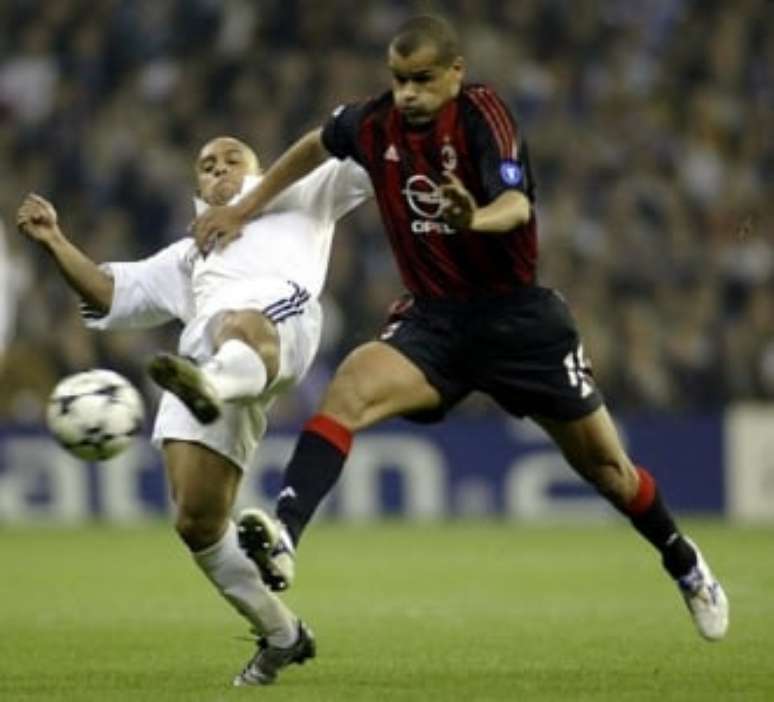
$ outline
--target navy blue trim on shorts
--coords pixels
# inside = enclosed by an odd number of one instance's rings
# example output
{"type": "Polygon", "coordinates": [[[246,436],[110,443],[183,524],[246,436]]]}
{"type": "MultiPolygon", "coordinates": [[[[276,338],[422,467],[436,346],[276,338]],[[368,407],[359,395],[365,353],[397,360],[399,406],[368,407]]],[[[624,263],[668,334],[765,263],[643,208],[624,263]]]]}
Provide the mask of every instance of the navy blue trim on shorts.
{"type": "Polygon", "coordinates": [[[276,324],[290,317],[299,315],[303,313],[305,304],[310,300],[310,293],[293,281],[287,281],[294,290],[293,294],[289,297],[278,300],[263,308],[262,313],[271,321],[276,324]]]}
{"type": "Polygon", "coordinates": [[[84,320],[97,320],[106,317],[107,313],[100,312],[95,308],[91,306],[85,301],[81,301],[79,304],[79,308],[81,316],[84,320]]]}

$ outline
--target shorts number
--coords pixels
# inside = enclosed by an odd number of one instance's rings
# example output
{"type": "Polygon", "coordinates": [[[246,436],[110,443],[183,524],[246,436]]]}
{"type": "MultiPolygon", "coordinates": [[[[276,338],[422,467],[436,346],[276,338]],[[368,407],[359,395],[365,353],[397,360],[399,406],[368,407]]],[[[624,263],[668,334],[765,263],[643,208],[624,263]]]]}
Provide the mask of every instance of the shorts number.
{"type": "Polygon", "coordinates": [[[570,385],[579,389],[581,397],[585,398],[593,392],[593,387],[591,381],[591,364],[585,356],[582,344],[579,344],[575,350],[567,354],[564,359],[564,364],[568,374],[570,385]]]}

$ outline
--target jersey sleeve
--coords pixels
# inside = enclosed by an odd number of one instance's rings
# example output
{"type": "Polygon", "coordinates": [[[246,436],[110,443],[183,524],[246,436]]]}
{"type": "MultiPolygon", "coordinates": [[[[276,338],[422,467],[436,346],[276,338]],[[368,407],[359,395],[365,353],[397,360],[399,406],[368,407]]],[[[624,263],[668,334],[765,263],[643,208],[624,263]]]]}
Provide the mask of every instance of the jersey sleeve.
{"type": "Polygon", "coordinates": [[[323,144],[330,154],[339,159],[350,157],[361,163],[361,155],[357,138],[361,121],[363,117],[365,104],[353,103],[339,106],[333,111],[323,127],[322,136],[323,144]]]}
{"type": "Polygon", "coordinates": [[[370,178],[365,170],[349,157],[342,160],[330,158],[300,181],[287,189],[278,204],[286,210],[300,210],[306,212],[321,224],[332,224],[373,195],[373,189],[370,178]]]}
{"type": "Polygon", "coordinates": [[[466,115],[467,128],[473,142],[473,153],[476,159],[480,177],[487,199],[486,205],[508,189],[523,192],[532,202],[534,199],[534,185],[526,145],[519,132],[510,111],[500,98],[490,89],[483,86],[477,86],[467,90],[469,105],[466,115]]]}
{"type": "Polygon", "coordinates": [[[374,195],[372,182],[367,172],[352,159],[348,158],[338,163],[335,175],[335,186],[333,192],[333,217],[336,221],[374,195]]]}
{"type": "Polygon", "coordinates": [[[87,328],[100,330],[117,329],[137,329],[157,326],[173,319],[179,319],[185,322],[192,317],[194,308],[191,284],[191,257],[196,248],[192,238],[186,238],[163,249],[152,256],[136,262],[114,262],[102,264],[101,268],[111,275],[114,281],[113,297],[110,310],[102,316],[86,303],[81,304],[81,315],[87,328]]]}

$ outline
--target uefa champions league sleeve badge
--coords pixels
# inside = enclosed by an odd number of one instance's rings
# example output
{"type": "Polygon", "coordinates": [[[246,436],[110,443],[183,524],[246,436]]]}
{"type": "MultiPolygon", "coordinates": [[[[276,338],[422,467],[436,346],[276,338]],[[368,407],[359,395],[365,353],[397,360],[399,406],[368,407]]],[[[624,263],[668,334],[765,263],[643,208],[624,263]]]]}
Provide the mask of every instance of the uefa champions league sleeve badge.
{"type": "Polygon", "coordinates": [[[519,162],[512,160],[505,160],[501,162],[499,172],[500,170],[500,176],[504,184],[510,187],[514,187],[520,184],[523,178],[523,172],[519,162]]]}

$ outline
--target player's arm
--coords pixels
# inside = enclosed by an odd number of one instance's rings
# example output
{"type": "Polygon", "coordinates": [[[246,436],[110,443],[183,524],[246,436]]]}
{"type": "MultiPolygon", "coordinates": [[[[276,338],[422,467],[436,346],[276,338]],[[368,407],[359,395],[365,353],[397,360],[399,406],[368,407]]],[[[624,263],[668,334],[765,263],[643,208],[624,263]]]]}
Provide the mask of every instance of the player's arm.
{"type": "Polygon", "coordinates": [[[531,204],[525,195],[517,191],[506,191],[496,198],[494,202],[484,207],[476,208],[472,216],[471,229],[484,232],[503,232],[511,230],[527,223],[531,216],[531,204]]]}
{"type": "Polygon", "coordinates": [[[442,213],[447,222],[455,228],[465,228],[484,233],[498,234],[511,231],[527,223],[533,215],[534,187],[526,145],[521,138],[509,109],[491,89],[479,85],[466,91],[463,106],[463,120],[472,144],[471,155],[478,173],[483,191],[484,203],[480,206],[460,181],[451,174],[442,189],[444,201],[442,213]]]}
{"type": "Polygon", "coordinates": [[[99,313],[106,314],[110,309],[112,303],[114,288],[113,278],[100,268],[87,256],[68,240],[59,227],[57,213],[52,204],[45,199],[35,194],[28,194],[17,212],[16,224],[20,232],[46,249],[55,261],[67,283],[78,293],[87,305],[99,313]]]}
{"type": "Polygon", "coordinates": [[[441,187],[444,200],[442,214],[447,222],[456,229],[465,229],[496,234],[512,230],[528,222],[531,215],[531,206],[527,197],[521,192],[514,190],[506,190],[499,195],[489,204],[479,208],[473,197],[455,175],[447,174],[448,182],[441,187]]]}
{"type": "Polygon", "coordinates": [[[212,207],[196,219],[193,225],[193,229],[198,248],[205,252],[211,250],[214,244],[221,248],[239,236],[244,226],[250,221],[258,216],[271,201],[288,187],[301,179],[323,163],[329,156],[321,137],[322,129],[318,128],[308,133],[289,148],[267,171],[259,184],[232,206],[212,207]]]}
{"type": "Polygon", "coordinates": [[[260,214],[269,202],[291,185],[307,175],[323,163],[329,156],[321,137],[321,127],[308,133],[294,144],[268,169],[259,185],[233,206],[243,223],[249,222],[260,214]]]}

